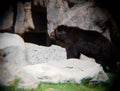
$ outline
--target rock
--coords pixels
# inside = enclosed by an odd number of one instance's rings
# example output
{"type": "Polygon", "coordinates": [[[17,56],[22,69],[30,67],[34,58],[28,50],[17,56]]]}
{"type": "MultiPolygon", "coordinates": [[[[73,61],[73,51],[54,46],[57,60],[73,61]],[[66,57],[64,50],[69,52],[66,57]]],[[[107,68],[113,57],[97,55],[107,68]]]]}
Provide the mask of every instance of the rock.
{"type": "Polygon", "coordinates": [[[18,35],[17,34],[5,33],[0,33],[0,84],[6,85],[10,85],[12,81],[13,80],[17,77],[15,76],[18,75],[17,73],[21,67],[24,67],[22,66],[26,65],[26,60],[25,47],[23,39],[18,35]]]}
{"type": "Polygon", "coordinates": [[[26,71],[21,70],[18,72],[19,76],[16,76],[20,78],[20,82],[18,83],[17,88],[24,88],[27,89],[25,88],[29,89],[33,88],[37,88],[40,83],[39,80],[34,77],[35,74],[33,75],[30,74],[25,72],[26,71]]]}
{"type": "Polygon", "coordinates": [[[27,57],[28,60],[27,60],[29,64],[33,64],[44,63],[46,62],[55,60],[60,61],[66,59],[66,54],[65,49],[59,46],[55,45],[49,46],[51,47],[39,46],[35,44],[29,43],[25,43],[26,47],[27,57]]]}
{"type": "Polygon", "coordinates": [[[10,46],[12,47],[8,47],[0,50],[0,84],[7,85],[11,85],[11,83],[18,75],[19,70],[27,64],[26,61],[25,50],[19,47],[15,46],[10,46]]]}
{"type": "Polygon", "coordinates": [[[19,35],[10,33],[0,33],[0,49],[2,49],[12,46],[17,46],[25,49],[24,41],[19,35]]]}
{"type": "Polygon", "coordinates": [[[25,32],[29,30],[27,29],[34,29],[35,28],[33,23],[31,9],[31,2],[27,2],[23,3],[22,2],[18,2],[17,7],[17,14],[15,24],[15,33],[23,34],[25,32]]]}
{"type": "Polygon", "coordinates": [[[39,80],[39,82],[44,82],[57,83],[62,82],[60,83],[65,83],[69,82],[76,83],[80,84],[83,79],[90,79],[95,78],[93,77],[100,79],[97,81],[107,81],[108,79],[107,75],[105,73],[100,65],[96,63],[91,61],[87,61],[76,59],[68,59],[70,60],[65,59],[67,60],[56,61],[58,60],[54,61],[54,60],[49,62],[38,64],[25,66],[23,69],[26,73],[27,73],[39,80]],[[100,76],[98,75],[101,74],[100,76]]]}

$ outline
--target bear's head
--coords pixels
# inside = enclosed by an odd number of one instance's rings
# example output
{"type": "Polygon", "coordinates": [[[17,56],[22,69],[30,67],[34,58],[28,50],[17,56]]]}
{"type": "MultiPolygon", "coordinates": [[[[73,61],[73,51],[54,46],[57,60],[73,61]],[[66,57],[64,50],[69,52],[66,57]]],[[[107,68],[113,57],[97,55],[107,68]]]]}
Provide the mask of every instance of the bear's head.
{"type": "Polygon", "coordinates": [[[62,25],[58,26],[52,33],[51,31],[50,37],[55,40],[59,40],[60,42],[64,42],[67,37],[67,32],[68,28],[67,30],[68,27],[64,25],[62,25]]]}

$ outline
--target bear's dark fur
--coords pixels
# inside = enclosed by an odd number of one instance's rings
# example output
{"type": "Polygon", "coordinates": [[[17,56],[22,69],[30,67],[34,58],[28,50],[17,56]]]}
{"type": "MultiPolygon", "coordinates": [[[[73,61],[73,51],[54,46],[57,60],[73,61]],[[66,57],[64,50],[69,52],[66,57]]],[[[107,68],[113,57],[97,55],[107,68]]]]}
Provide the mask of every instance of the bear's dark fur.
{"type": "Polygon", "coordinates": [[[112,49],[111,42],[105,37],[100,33],[95,31],[85,30],[81,29],[77,27],[73,27],[62,25],[58,26],[51,34],[50,37],[59,43],[59,45],[60,45],[66,48],[67,54],[67,58],[80,58],[80,55],[81,53],[89,57],[91,57],[95,59],[97,63],[101,64],[103,66],[104,70],[106,70],[106,66],[108,66],[112,71],[115,67],[115,62],[113,62],[112,55],[112,49]]]}

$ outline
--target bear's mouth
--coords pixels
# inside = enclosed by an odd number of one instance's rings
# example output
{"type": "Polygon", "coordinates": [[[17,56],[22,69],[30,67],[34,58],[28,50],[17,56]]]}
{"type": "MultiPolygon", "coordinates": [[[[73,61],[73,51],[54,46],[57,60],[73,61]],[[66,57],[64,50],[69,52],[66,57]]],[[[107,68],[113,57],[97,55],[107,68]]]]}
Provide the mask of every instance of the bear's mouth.
{"type": "Polygon", "coordinates": [[[55,35],[54,31],[50,33],[50,38],[55,40],[55,35]]]}

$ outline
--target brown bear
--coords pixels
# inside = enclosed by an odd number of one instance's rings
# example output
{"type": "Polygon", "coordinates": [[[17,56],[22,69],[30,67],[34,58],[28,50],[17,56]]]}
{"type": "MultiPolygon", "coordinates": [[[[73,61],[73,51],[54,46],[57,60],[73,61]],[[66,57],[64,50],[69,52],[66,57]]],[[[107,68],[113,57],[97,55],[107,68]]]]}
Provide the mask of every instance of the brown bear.
{"type": "Polygon", "coordinates": [[[113,62],[112,55],[112,45],[110,41],[104,36],[100,33],[95,31],[88,30],[84,30],[77,27],[73,27],[64,25],[62,25],[58,26],[52,33],[51,31],[50,37],[55,40],[58,44],[58,45],[62,45],[60,46],[65,47],[67,54],[67,58],[80,58],[80,55],[81,53],[89,57],[91,57],[95,59],[97,63],[101,64],[102,65],[104,70],[107,71],[106,66],[108,66],[110,70],[113,70],[115,67],[115,62],[113,62]]]}

